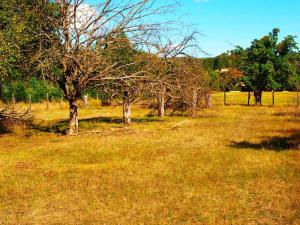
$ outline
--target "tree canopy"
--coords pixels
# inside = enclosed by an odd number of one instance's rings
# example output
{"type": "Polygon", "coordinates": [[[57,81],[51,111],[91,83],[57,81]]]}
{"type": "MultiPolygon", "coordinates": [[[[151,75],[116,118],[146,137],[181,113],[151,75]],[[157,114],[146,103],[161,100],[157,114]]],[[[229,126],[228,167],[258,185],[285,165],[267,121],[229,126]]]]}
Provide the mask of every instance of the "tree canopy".
{"type": "Polygon", "coordinates": [[[276,28],[271,32],[260,39],[256,39],[252,42],[250,47],[245,49],[239,47],[232,52],[235,54],[239,54],[241,61],[238,66],[244,73],[243,81],[246,89],[249,91],[254,91],[257,104],[261,104],[261,97],[262,91],[273,90],[292,90],[295,86],[296,82],[299,78],[299,75],[297,75],[295,66],[290,61],[293,54],[298,48],[295,37],[290,35],[285,37],[282,41],[279,41],[279,36],[280,30],[276,28]]]}

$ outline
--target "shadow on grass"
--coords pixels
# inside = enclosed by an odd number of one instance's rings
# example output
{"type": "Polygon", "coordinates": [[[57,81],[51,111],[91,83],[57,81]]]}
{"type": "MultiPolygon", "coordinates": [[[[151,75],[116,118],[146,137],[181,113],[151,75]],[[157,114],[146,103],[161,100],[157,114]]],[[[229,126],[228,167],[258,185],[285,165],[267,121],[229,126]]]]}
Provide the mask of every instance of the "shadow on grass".
{"type": "Polygon", "coordinates": [[[283,151],[292,150],[299,150],[300,146],[300,133],[298,130],[298,132],[291,135],[287,137],[273,137],[260,142],[261,143],[251,143],[246,141],[238,142],[232,142],[229,146],[234,148],[241,149],[246,149],[263,150],[267,150],[279,152],[283,151]]]}
{"type": "Polygon", "coordinates": [[[300,118],[300,111],[295,111],[291,112],[280,112],[273,114],[276,116],[280,116],[291,117],[300,118]]]}
{"type": "MultiPolygon", "coordinates": [[[[97,117],[93,118],[79,119],[79,128],[82,129],[91,129],[96,128],[98,124],[104,123],[109,124],[122,125],[123,123],[123,118],[121,117],[97,117]]],[[[39,131],[44,132],[62,134],[66,134],[67,130],[68,130],[69,122],[68,120],[63,120],[52,123],[45,124],[42,124],[44,123],[32,125],[32,128],[39,131]]],[[[162,119],[161,119],[157,117],[143,117],[139,118],[133,118],[130,120],[134,123],[141,123],[158,122],[162,122],[162,119]]]]}
{"type": "Polygon", "coordinates": [[[253,103],[252,102],[249,106],[247,103],[227,103],[224,105],[225,104],[221,104],[219,105],[226,106],[241,106],[246,107],[259,108],[266,107],[273,108],[276,107],[270,104],[267,104],[257,105],[253,103]]]}

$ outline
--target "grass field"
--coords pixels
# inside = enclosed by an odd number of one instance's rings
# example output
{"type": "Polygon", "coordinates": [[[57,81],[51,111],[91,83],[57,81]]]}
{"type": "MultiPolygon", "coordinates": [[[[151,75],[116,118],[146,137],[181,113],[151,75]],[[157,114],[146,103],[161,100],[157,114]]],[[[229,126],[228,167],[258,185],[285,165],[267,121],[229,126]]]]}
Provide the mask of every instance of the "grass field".
{"type": "MultiPolygon", "coordinates": [[[[222,94],[214,94],[214,108],[210,110],[199,110],[197,118],[181,117],[168,117],[161,119],[154,117],[146,117],[148,110],[138,106],[133,107],[134,123],[126,128],[120,123],[121,107],[99,107],[95,101],[90,109],[80,109],[80,136],[68,137],[55,132],[64,129],[65,124],[60,121],[68,117],[67,105],[60,109],[58,104],[52,104],[46,114],[44,103],[33,105],[36,128],[20,133],[0,136],[0,224],[32,224],[36,225],[51,224],[151,225],[196,224],[210,225],[225,224],[246,225],[244,224],[293,225],[300,224],[300,112],[294,107],[284,104],[295,95],[288,93],[280,93],[280,100],[277,106],[273,107],[264,106],[260,107],[236,105],[222,106],[222,94]]],[[[239,104],[245,104],[247,99],[242,93],[231,93],[238,97],[233,99],[239,104]]]]}
{"type": "MultiPolygon", "coordinates": [[[[297,104],[297,93],[295,92],[275,92],[274,96],[275,102],[275,106],[296,106],[297,104]]],[[[228,92],[226,93],[227,97],[227,104],[238,105],[238,104],[243,105],[247,105],[248,103],[248,93],[246,92],[228,92]]],[[[262,104],[265,106],[271,106],[272,104],[272,92],[263,92],[262,99],[262,104]]],[[[223,93],[215,93],[213,96],[214,103],[218,105],[219,104],[223,104],[223,93]]],[[[251,99],[250,104],[253,105],[255,104],[253,93],[251,95],[251,99]]],[[[300,93],[298,93],[298,97],[300,98],[300,93]]]]}

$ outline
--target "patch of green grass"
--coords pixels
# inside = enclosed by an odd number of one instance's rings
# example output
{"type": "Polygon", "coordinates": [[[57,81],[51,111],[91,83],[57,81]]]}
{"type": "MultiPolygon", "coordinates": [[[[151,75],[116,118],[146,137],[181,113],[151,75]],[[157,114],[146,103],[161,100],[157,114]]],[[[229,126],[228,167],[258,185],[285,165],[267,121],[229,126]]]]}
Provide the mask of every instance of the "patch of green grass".
{"type": "MultiPolygon", "coordinates": [[[[300,161],[299,142],[300,124],[299,111],[293,107],[267,107],[223,106],[220,101],[212,110],[199,110],[197,118],[179,117],[168,117],[161,119],[154,117],[146,117],[148,110],[137,106],[133,106],[133,124],[126,127],[121,122],[121,107],[101,107],[94,103],[90,108],[79,110],[81,134],[75,137],[70,137],[54,133],[35,130],[28,131],[24,134],[6,135],[0,137],[0,224],[129,224],[269,224],[300,224],[300,161]]],[[[65,125],[68,114],[67,107],[60,109],[58,104],[52,106],[46,112],[42,103],[33,106],[36,117],[35,123],[41,127],[48,128],[65,125]]]]}

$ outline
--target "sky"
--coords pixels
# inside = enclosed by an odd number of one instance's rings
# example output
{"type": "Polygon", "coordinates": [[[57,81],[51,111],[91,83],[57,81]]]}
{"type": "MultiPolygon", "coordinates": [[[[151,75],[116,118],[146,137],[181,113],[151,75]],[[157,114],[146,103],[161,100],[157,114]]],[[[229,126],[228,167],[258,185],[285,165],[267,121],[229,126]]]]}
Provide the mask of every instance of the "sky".
{"type": "MultiPolygon", "coordinates": [[[[297,42],[300,43],[300,0],[179,0],[181,5],[178,9],[176,18],[185,15],[181,19],[183,23],[196,25],[203,35],[198,40],[200,47],[210,55],[202,55],[202,57],[215,56],[232,49],[236,46],[248,47],[255,38],[259,38],[269,33],[275,28],[280,28],[281,31],[280,36],[282,38],[288,35],[293,35],[297,36],[297,42]]],[[[98,2],[100,0],[86,0],[90,3],[98,2]]],[[[170,18],[174,19],[174,14],[170,18]]]]}
{"type": "Polygon", "coordinates": [[[199,40],[199,43],[202,49],[215,56],[233,48],[234,45],[239,45],[243,47],[248,47],[253,39],[262,37],[276,27],[280,28],[281,32],[280,36],[282,38],[287,35],[293,35],[298,36],[297,41],[300,44],[300,0],[182,0],[181,3],[182,4],[181,9],[185,16],[185,22],[190,23],[197,24],[203,35],[199,40]]]}

